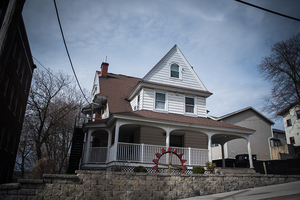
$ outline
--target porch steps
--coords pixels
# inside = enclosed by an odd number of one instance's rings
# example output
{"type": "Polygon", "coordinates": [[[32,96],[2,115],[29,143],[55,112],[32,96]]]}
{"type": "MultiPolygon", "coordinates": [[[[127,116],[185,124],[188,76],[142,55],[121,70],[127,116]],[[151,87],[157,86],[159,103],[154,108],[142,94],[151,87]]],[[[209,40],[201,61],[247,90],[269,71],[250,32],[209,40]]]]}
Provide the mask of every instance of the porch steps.
{"type": "Polygon", "coordinates": [[[224,167],[226,168],[221,167],[217,167],[216,169],[215,167],[215,172],[219,174],[257,174],[257,173],[254,169],[246,168],[238,168],[224,167]]]}
{"type": "Polygon", "coordinates": [[[82,155],[82,151],[84,138],[84,133],[82,129],[80,128],[74,127],[72,142],[71,152],[69,160],[69,164],[67,173],[70,174],[74,174],[76,169],[77,171],[79,168],[80,160],[82,155]]]}

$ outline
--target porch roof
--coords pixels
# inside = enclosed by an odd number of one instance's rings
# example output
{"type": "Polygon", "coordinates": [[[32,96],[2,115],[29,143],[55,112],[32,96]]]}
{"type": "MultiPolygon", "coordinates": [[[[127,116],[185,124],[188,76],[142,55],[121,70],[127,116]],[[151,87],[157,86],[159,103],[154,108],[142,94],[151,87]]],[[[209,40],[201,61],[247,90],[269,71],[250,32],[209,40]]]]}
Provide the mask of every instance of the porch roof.
{"type": "Polygon", "coordinates": [[[116,114],[130,116],[140,117],[152,119],[163,120],[175,122],[185,123],[192,124],[207,126],[217,127],[224,128],[237,129],[251,131],[255,131],[255,130],[239,126],[210,119],[202,117],[193,117],[170,113],[163,113],[151,111],[143,110],[139,110],[135,111],[126,112],[114,113],[116,114]]]}

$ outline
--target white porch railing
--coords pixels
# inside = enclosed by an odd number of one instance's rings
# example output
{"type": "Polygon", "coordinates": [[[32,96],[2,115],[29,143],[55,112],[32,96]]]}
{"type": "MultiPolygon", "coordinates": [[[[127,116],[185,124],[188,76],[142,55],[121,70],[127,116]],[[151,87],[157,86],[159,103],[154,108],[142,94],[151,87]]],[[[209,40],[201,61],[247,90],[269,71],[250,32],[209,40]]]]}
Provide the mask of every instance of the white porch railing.
{"type": "MultiPolygon", "coordinates": [[[[117,158],[117,160],[122,161],[132,161],[144,163],[153,163],[152,159],[156,159],[155,152],[161,153],[162,148],[166,148],[165,146],[161,146],[144,144],[121,143],[118,143],[117,158]]],[[[206,149],[201,149],[185,147],[172,147],[172,149],[178,148],[178,154],[183,152],[183,157],[181,158],[186,160],[188,161],[184,164],[187,165],[203,165],[203,167],[207,161],[208,163],[208,150],[206,149]]],[[[172,161],[172,163],[176,164],[180,164],[180,160],[177,156],[173,156],[172,161]]],[[[167,157],[168,156],[162,156],[159,162],[164,163],[166,163],[167,157]]]]}
{"type": "MultiPolygon", "coordinates": [[[[166,148],[165,146],[151,145],[146,144],[124,143],[118,143],[117,156],[117,161],[130,161],[144,163],[153,163],[152,159],[156,159],[155,153],[161,153],[161,149],[166,148]]],[[[184,165],[190,165],[194,166],[199,165],[205,166],[205,163],[208,162],[208,149],[201,149],[185,147],[172,147],[172,150],[176,148],[178,149],[178,154],[183,153],[182,159],[188,160],[184,165]]],[[[105,163],[107,158],[107,147],[91,147],[90,150],[88,163],[105,163]]],[[[181,164],[179,158],[176,156],[172,156],[172,163],[180,165],[181,164]]],[[[160,158],[160,163],[167,163],[167,154],[166,154],[160,158]]]]}
{"type": "Polygon", "coordinates": [[[106,162],[107,154],[107,147],[92,147],[88,150],[90,151],[89,153],[89,157],[88,162],[91,163],[104,163],[106,162]]]}

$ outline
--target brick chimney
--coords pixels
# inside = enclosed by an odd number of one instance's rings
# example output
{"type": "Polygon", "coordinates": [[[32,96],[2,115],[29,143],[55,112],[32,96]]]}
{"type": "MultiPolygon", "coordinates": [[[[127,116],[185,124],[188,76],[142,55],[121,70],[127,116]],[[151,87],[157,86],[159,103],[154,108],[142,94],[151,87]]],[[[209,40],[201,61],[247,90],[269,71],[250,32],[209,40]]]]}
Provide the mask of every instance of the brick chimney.
{"type": "Polygon", "coordinates": [[[103,77],[107,77],[109,63],[103,62],[102,61],[101,67],[101,71],[100,76],[103,77]]]}

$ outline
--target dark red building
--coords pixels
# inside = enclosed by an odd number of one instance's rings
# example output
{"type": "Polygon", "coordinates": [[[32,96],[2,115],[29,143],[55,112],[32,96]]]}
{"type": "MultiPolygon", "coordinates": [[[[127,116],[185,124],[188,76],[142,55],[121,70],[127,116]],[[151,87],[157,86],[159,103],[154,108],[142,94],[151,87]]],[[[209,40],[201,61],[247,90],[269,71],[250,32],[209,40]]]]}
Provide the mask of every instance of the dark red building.
{"type": "Polygon", "coordinates": [[[32,77],[35,66],[33,62],[29,44],[23,20],[21,14],[25,0],[1,0],[0,7],[0,77],[0,183],[6,183],[11,181],[21,133],[24,116],[32,77]]]}

